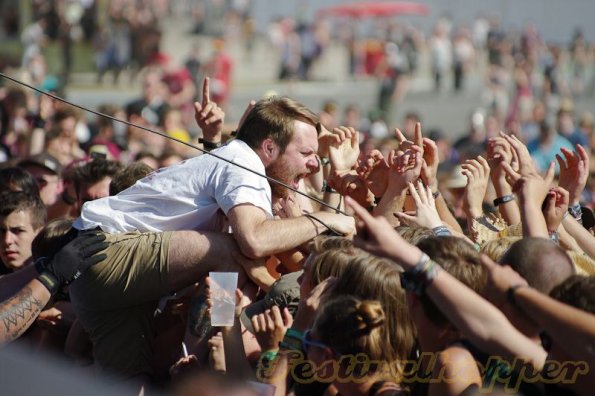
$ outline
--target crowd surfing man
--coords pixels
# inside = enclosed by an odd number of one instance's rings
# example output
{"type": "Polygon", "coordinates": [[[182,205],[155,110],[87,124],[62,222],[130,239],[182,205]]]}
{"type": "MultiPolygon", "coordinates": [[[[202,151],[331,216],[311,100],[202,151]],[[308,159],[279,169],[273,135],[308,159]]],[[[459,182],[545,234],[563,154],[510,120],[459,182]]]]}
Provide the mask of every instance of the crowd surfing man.
{"type": "MultiPolygon", "coordinates": [[[[208,155],[203,155],[151,174],[120,194],[86,203],[74,226],[80,230],[100,230],[109,246],[104,252],[107,258],[91,268],[70,288],[71,297],[81,323],[90,334],[94,347],[95,362],[100,368],[126,378],[150,376],[151,338],[152,319],[156,301],[164,295],[192,284],[211,271],[238,271],[242,265],[248,270],[264,263],[247,259],[259,259],[294,248],[310,240],[330,227],[347,236],[355,231],[354,218],[322,211],[312,214],[317,220],[307,217],[272,219],[272,193],[281,197],[289,196],[288,190],[246,170],[208,155]]],[[[303,178],[318,170],[318,134],[320,127],[317,115],[301,104],[286,97],[273,97],[257,102],[246,116],[233,141],[213,152],[219,156],[297,188],[303,178]]],[[[203,102],[196,104],[196,119],[202,129],[222,128],[223,112],[209,99],[208,86],[203,91],[203,102]]]]}

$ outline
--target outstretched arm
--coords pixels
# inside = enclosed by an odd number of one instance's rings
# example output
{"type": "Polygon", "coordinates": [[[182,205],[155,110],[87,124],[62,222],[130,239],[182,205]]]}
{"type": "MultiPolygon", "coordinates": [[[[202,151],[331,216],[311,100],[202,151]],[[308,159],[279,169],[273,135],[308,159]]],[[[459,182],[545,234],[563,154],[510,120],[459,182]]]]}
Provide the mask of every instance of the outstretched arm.
{"type": "MultiPolygon", "coordinates": [[[[496,307],[453,277],[445,271],[438,270],[433,282],[426,288],[425,292],[455,326],[478,347],[488,352],[509,358],[520,357],[527,360],[538,370],[542,368],[546,358],[546,352],[517,330],[496,307]]],[[[355,241],[360,247],[375,254],[389,258],[402,265],[406,271],[414,268],[422,258],[422,252],[416,247],[403,240],[383,218],[377,218],[373,217],[353,201],[348,199],[348,204],[362,221],[363,228],[360,233],[361,237],[355,241]]]]}

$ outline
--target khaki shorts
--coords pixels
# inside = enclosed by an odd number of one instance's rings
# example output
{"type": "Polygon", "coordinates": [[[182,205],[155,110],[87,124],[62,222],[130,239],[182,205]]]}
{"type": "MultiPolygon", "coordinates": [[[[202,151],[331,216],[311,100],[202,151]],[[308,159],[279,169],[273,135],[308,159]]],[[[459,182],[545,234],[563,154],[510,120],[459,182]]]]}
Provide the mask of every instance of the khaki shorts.
{"type": "Polygon", "coordinates": [[[140,374],[150,374],[151,345],[153,334],[153,314],[158,300],[169,293],[168,286],[168,250],[172,232],[154,233],[131,232],[119,234],[105,234],[109,247],[102,252],[106,254],[107,258],[90,268],[75,282],[69,286],[71,299],[81,324],[88,331],[93,342],[95,360],[100,368],[121,377],[129,377],[140,374]]]}

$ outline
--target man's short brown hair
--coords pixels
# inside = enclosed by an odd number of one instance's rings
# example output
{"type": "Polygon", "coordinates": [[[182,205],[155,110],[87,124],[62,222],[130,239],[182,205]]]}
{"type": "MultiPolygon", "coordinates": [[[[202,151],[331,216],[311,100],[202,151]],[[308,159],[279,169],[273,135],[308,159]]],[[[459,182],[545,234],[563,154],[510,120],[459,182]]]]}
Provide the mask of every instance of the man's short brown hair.
{"type": "Polygon", "coordinates": [[[270,138],[276,143],[283,152],[289,143],[294,133],[294,121],[298,120],[316,127],[317,131],[320,131],[319,119],[317,115],[301,103],[286,97],[274,96],[259,101],[249,113],[244,122],[238,131],[236,137],[248,144],[251,148],[255,149],[266,139],[270,138]]]}
{"type": "MultiPolygon", "coordinates": [[[[425,253],[433,260],[437,262],[444,270],[477,293],[481,294],[485,286],[487,279],[487,274],[481,262],[481,256],[470,244],[460,238],[452,236],[443,236],[441,237],[432,237],[424,239],[417,244],[417,247],[425,253]]],[[[438,325],[443,325],[449,323],[449,321],[427,296],[423,295],[420,299],[425,313],[432,322],[438,325]]]]}
{"type": "Polygon", "coordinates": [[[30,215],[32,229],[36,230],[44,226],[47,218],[47,212],[43,203],[38,195],[31,195],[21,191],[5,191],[0,194],[0,217],[6,217],[14,212],[23,211],[29,211],[30,215]]]}

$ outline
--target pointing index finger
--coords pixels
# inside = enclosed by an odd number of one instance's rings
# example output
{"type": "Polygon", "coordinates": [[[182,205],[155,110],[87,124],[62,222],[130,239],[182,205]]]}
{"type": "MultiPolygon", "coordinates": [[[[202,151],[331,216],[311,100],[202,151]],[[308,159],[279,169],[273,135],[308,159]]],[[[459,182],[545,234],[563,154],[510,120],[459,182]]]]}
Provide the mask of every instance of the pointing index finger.
{"type": "Polygon", "coordinates": [[[205,77],[203,81],[203,88],[202,92],[203,96],[203,100],[202,101],[203,107],[210,102],[210,79],[209,77],[205,77]]]}

